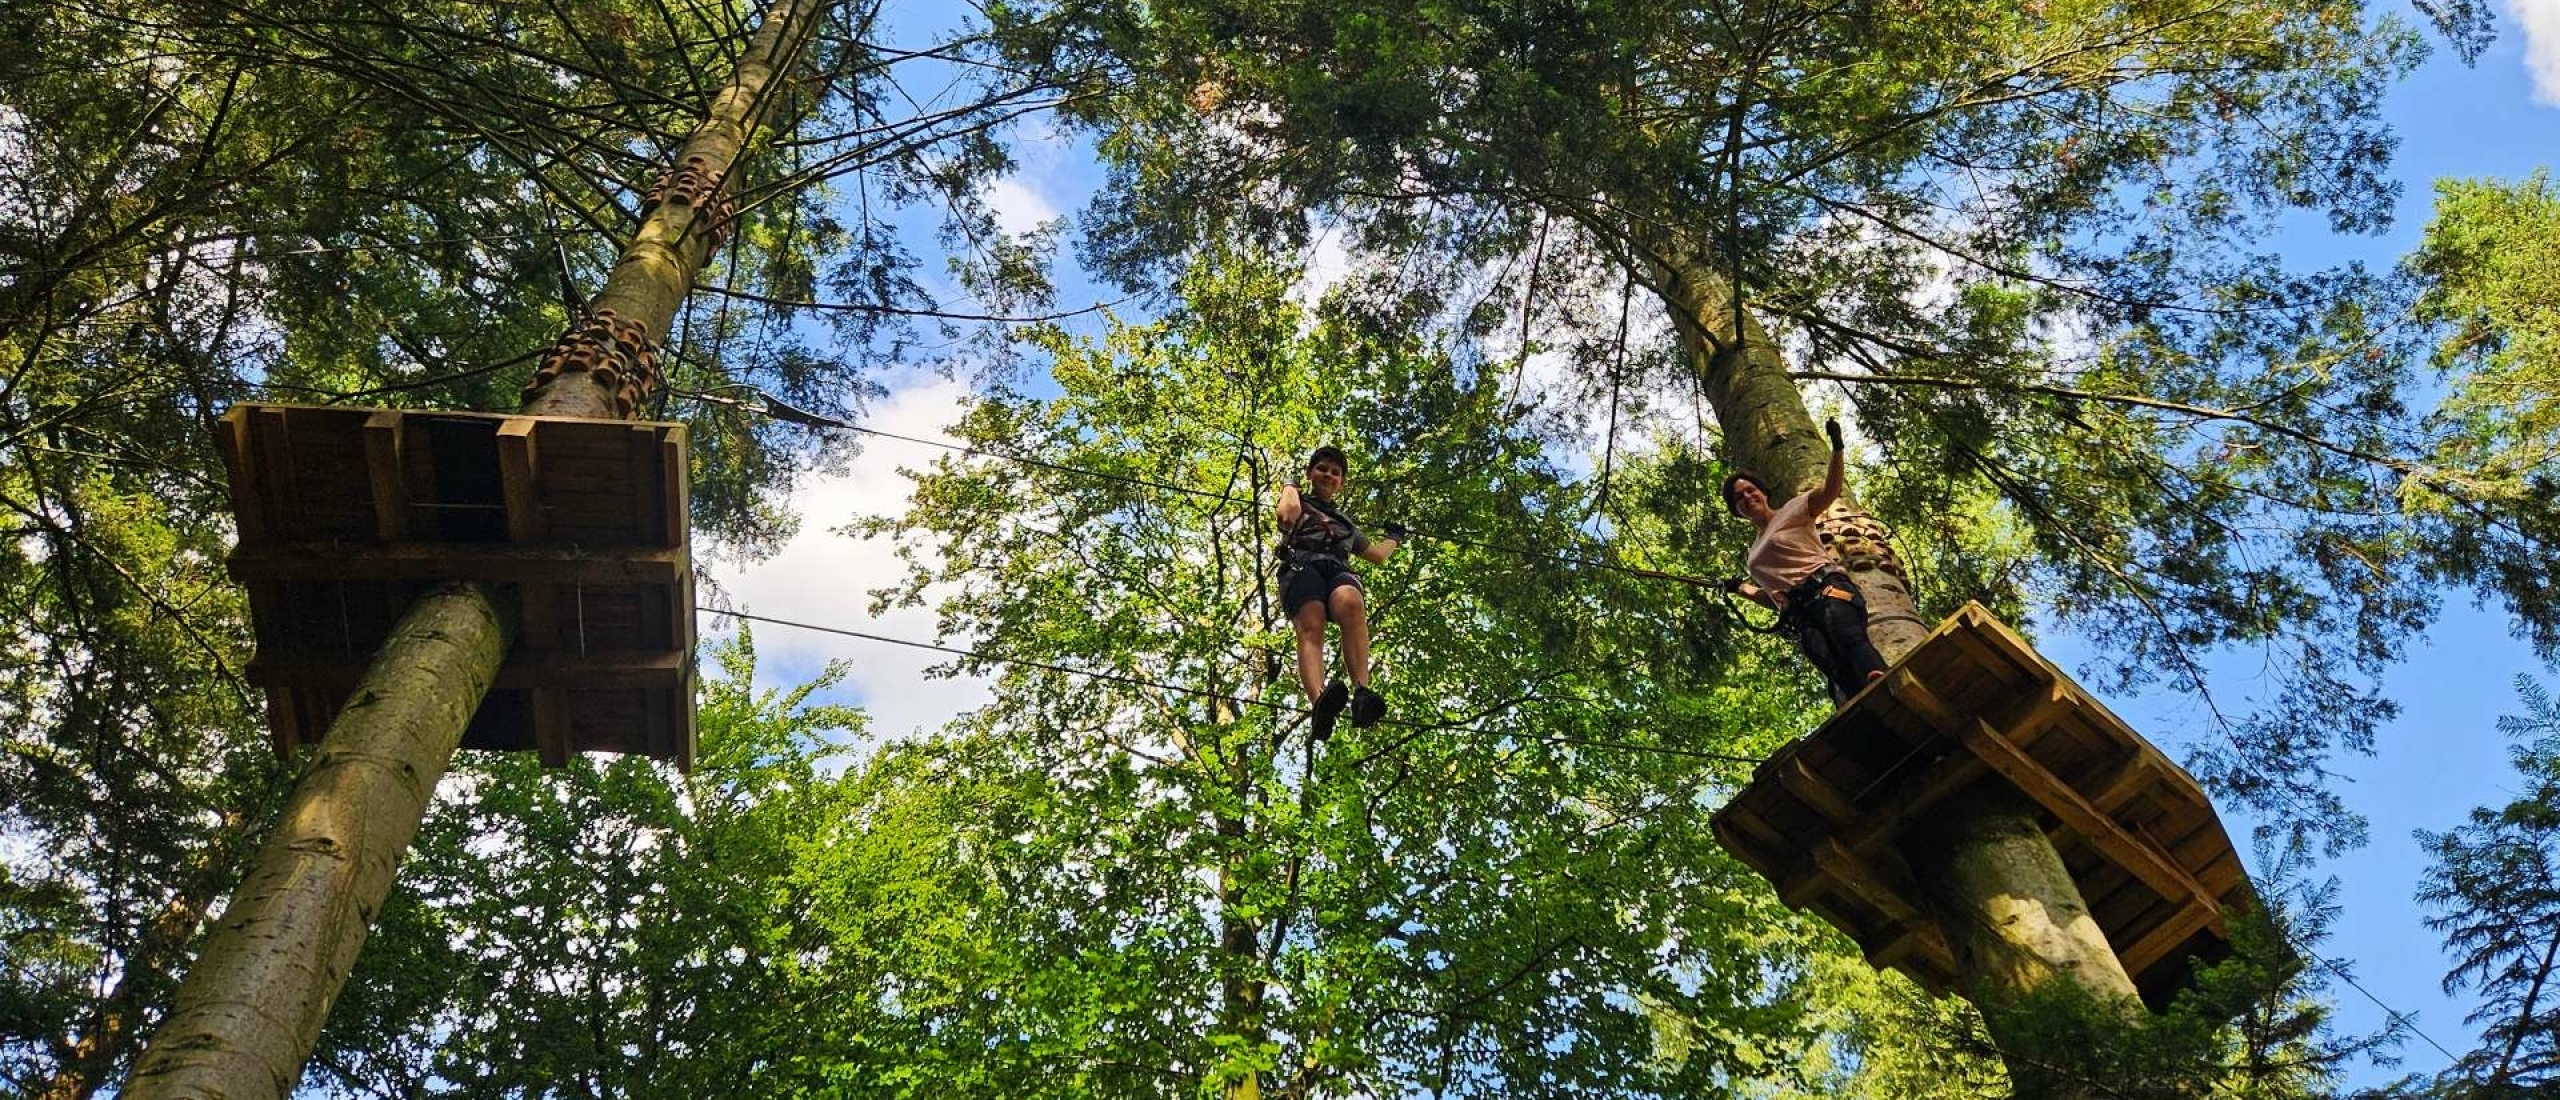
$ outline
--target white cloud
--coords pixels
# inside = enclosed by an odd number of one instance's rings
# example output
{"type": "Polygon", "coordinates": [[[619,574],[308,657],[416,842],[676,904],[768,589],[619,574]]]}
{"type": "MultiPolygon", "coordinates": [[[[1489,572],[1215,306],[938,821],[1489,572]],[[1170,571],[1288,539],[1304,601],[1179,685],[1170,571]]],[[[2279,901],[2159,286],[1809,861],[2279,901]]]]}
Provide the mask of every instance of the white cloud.
{"type": "Polygon", "coordinates": [[[2536,101],[2547,105],[2560,106],[2560,0],[2507,0],[2508,13],[2522,29],[2525,42],[2524,61],[2534,80],[2536,101]]]}
{"type": "Polygon", "coordinates": [[[1033,231],[1059,217],[1059,211],[1048,198],[1018,175],[1008,175],[989,184],[982,196],[1000,228],[1009,235],[1019,236],[1033,231]]]}
{"type": "MultiPolygon", "coordinates": [[[[901,514],[909,507],[912,484],[897,468],[921,468],[939,453],[917,445],[874,438],[848,474],[812,479],[794,493],[791,505],[804,520],[800,532],[777,555],[745,567],[723,567],[719,579],[740,611],[916,641],[934,641],[935,617],[930,607],[893,609],[877,618],[869,614],[870,591],[904,578],[906,568],[887,539],[854,539],[835,530],[856,517],[901,514]]],[[[952,717],[989,701],[987,682],[981,678],[928,679],[923,670],[949,658],[933,652],[768,624],[754,624],[758,651],[768,668],[784,663],[806,667],[841,658],[851,664],[846,686],[870,716],[873,734],[892,737],[938,728],[952,717]]],[[[866,420],[882,430],[927,439],[951,440],[944,428],[958,419],[967,388],[956,382],[928,379],[895,390],[866,420]]],[[[705,627],[727,626],[724,617],[705,615],[705,627]]]]}
{"type": "Polygon", "coordinates": [[[1292,298],[1310,309],[1322,299],[1325,293],[1351,273],[1355,261],[1343,239],[1348,231],[1338,224],[1321,224],[1302,258],[1303,269],[1299,279],[1290,292],[1292,298]]]}

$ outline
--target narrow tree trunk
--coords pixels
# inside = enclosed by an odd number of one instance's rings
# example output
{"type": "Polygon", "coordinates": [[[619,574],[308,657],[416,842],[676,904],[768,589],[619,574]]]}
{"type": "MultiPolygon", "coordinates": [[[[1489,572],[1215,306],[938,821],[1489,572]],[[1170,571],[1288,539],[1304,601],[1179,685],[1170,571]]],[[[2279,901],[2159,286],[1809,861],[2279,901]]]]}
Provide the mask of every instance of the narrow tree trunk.
{"type": "MultiPolygon", "coordinates": [[[[1937,922],[1966,974],[1967,994],[1991,1025],[2022,1096],[2074,1096],[2046,1062],[2024,1056],[2009,1011],[2029,993],[2065,983],[2109,1015],[2138,1002],[2130,980],[2035,818],[2034,808],[2018,800],[1987,797],[1956,800],[1941,809],[1911,858],[1935,889],[1937,922]]],[[[1731,282],[1696,249],[1658,238],[1646,260],[1648,282],[1669,308],[1682,347],[1718,420],[1728,460],[1764,474],[1781,492],[1800,493],[1822,484],[1830,450],[1773,341],[1741,305],[1731,282]]],[[[1886,662],[1897,662],[1924,640],[1931,626],[1921,618],[1886,528],[1856,504],[1853,486],[1820,521],[1823,537],[1868,599],[1871,637],[1886,662]]]]}
{"type": "MultiPolygon", "coordinates": [[[[321,742],[313,766],[290,794],[282,816],[179,989],[174,1009],[141,1056],[124,1096],[130,1100],[279,1100],[291,1092],[390,886],[394,867],[419,827],[433,791],[512,643],[516,622],[515,594],[476,584],[449,584],[420,597],[394,629],[321,742]]],[[[630,419],[659,387],[656,350],[693,281],[727,232],[729,171],[774,99],[773,84],[816,28],[827,0],[779,0],[766,11],[734,74],[651,197],[651,207],[594,305],[546,356],[526,391],[520,411],[535,415],[630,419]]]]}
{"type": "Polygon", "coordinates": [[[161,994],[172,973],[184,965],[186,952],[229,878],[219,863],[252,838],[240,835],[248,824],[239,812],[225,811],[220,833],[226,839],[190,854],[180,887],[143,929],[136,946],[121,960],[114,990],[60,1056],[57,1071],[31,1094],[34,1100],[89,1100],[104,1087],[115,1066],[122,1062],[137,1039],[134,1030],[144,1007],[161,994]]]}
{"type": "MultiPolygon", "coordinates": [[[[1220,1027],[1240,1040],[1244,1054],[1257,1049],[1267,1038],[1264,1012],[1265,982],[1255,973],[1260,964],[1260,923],[1245,915],[1247,885],[1244,874],[1251,838],[1242,810],[1250,804],[1251,758],[1231,741],[1226,755],[1232,761],[1229,779],[1237,807],[1234,811],[1220,810],[1215,816],[1215,829],[1220,839],[1219,898],[1221,994],[1220,1027]]],[[[1259,1070],[1250,1070],[1225,1085],[1223,1100],[1259,1100],[1262,1094],[1259,1070]]],[[[1213,703],[1213,720],[1221,730],[1232,732],[1237,715],[1222,696],[1213,703]]]]}

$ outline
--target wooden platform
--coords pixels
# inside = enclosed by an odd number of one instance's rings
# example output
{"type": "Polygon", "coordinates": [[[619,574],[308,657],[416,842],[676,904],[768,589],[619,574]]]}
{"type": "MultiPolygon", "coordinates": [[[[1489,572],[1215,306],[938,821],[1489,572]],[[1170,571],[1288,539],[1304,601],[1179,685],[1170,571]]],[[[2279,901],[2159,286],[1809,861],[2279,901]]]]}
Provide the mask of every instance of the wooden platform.
{"type": "Polygon", "coordinates": [[[2229,954],[2224,910],[2250,896],[2245,872],[2212,807],[2194,780],[1978,605],[1968,605],[1822,726],[1759,765],[1752,783],[1714,816],[1718,840],[1773,883],[1790,907],[1811,909],[1854,938],[1874,966],[1897,968],[1935,992],[1958,988],[1957,971],[1895,842],[1934,807],[1978,783],[2009,783],[2044,808],[2048,834],[2130,976],[2156,1010],[2185,983],[2194,960],[2217,961],[2229,954]]]}
{"type": "Polygon", "coordinates": [[[679,424],[244,403],[226,413],[217,437],[227,463],[239,539],[228,568],[248,590],[257,644],[248,677],[268,692],[270,726],[279,752],[319,740],[391,625],[425,585],[457,578],[513,585],[522,595],[522,629],[496,684],[465,734],[464,747],[537,752],[554,767],[581,750],[639,753],[690,767],[695,751],[693,695],[694,599],[690,557],[685,427],[679,424]]]}

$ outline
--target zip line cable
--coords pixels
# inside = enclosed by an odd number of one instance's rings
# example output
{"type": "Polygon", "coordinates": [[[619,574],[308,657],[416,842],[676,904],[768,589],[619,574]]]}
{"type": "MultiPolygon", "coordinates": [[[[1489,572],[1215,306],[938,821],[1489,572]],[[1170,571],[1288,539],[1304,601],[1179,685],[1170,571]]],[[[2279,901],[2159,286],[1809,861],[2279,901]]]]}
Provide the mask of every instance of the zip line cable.
{"type": "MultiPolygon", "coordinates": [[[[700,402],[736,408],[776,420],[813,427],[852,432],[979,457],[991,458],[1058,473],[1092,478],[1231,505],[1260,508],[1258,501],[1147,478],[1077,467],[1025,456],[897,433],[799,409],[763,391],[743,386],[755,395],[756,401],[714,393],[669,389],[673,395],[700,402]]],[[[1561,564],[1619,573],[1643,579],[1666,581],[1700,589],[1720,589],[1717,580],[1577,556],[1519,548],[1429,531],[1412,531],[1415,537],[1561,564]]]]}
{"type": "MultiPolygon", "coordinates": [[[[705,607],[704,612],[746,622],[754,622],[1030,668],[1200,698],[1221,699],[1270,710],[1279,715],[1309,715],[1309,709],[1255,697],[1227,694],[1115,673],[978,650],[744,612],[705,607]]],[[[1456,723],[1429,723],[1383,718],[1376,724],[1419,731],[1443,731],[1479,735],[1492,735],[1555,744],[1565,744],[1743,764],[1757,765],[1763,758],[1666,746],[1581,737],[1490,731],[1471,725],[1456,723]]]]}

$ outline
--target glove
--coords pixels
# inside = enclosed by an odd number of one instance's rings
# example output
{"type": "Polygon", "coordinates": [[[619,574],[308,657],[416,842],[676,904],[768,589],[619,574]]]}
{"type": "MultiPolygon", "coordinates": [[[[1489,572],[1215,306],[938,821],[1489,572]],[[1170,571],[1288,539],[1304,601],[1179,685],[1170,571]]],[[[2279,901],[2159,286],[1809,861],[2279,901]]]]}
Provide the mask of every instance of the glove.
{"type": "Polygon", "coordinates": [[[1825,430],[1834,451],[1844,450],[1845,446],[1841,429],[1836,418],[1826,419],[1825,430]]]}
{"type": "Polygon", "coordinates": [[[1716,585],[1719,589],[1728,594],[1739,594],[1740,589],[1748,582],[1740,578],[1725,578],[1717,581],[1716,585]]]}
{"type": "Polygon", "coordinates": [[[1401,542],[1407,540],[1411,537],[1411,529],[1400,523],[1386,522],[1380,524],[1380,530],[1386,537],[1401,542]]]}

